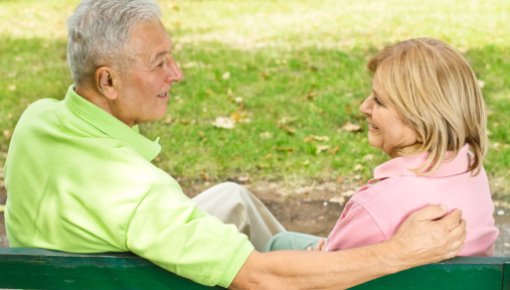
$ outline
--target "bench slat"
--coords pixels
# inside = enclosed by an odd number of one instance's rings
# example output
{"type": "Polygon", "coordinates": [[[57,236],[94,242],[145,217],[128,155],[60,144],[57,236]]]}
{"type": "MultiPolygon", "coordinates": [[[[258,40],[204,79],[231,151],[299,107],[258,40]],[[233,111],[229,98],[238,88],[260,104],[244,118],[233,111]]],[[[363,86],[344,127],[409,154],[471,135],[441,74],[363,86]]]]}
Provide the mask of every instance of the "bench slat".
{"type": "Polygon", "coordinates": [[[36,249],[0,249],[0,288],[51,289],[176,289],[204,290],[219,289],[225,289],[220,287],[209,287],[197,284],[189,280],[170,273],[155,265],[145,260],[128,253],[103,254],[95,255],[72,254],[36,249]]]}
{"type": "MultiPolygon", "coordinates": [[[[75,289],[175,289],[198,290],[225,289],[220,287],[209,287],[197,284],[191,281],[168,272],[146,260],[129,253],[79,254],[67,253],[37,249],[8,248],[0,248],[0,288],[75,289]]],[[[481,290],[510,290],[510,257],[460,257],[448,261],[419,267],[377,279],[350,289],[357,290],[365,290],[369,289],[390,290],[400,289],[413,290],[481,290]]]]}

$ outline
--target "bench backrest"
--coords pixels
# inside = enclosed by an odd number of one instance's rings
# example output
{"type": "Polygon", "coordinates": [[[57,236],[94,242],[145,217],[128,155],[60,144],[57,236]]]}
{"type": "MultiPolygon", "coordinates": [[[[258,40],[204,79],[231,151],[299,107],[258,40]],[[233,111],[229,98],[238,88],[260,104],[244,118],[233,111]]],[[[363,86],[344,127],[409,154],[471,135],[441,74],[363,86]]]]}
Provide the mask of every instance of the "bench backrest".
{"type": "MultiPolygon", "coordinates": [[[[168,272],[145,260],[129,253],[81,254],[72,254],[38,249],[0,248],[0,288],[75,289],[168,289],[191,290],[224,289],[220,287],[209,287],[197,284],[191,281],[168,272]]],[[[440,263],[423,266],[380,278],[350,289],[362,290],[367,289],[382,289],[443,290],[510,290],[510,257],[461,257],[440,263]]]]}

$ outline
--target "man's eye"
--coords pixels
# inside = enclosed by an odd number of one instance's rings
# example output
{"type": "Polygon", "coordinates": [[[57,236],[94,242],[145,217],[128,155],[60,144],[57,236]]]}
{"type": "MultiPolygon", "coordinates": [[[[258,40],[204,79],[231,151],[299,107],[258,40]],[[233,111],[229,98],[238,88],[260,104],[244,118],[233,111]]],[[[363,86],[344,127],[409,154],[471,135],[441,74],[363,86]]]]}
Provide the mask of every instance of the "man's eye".
{"type": "Polygon", "coordinates": [[[163,67],[163,66],[165,62],[163,61],[162,61],[156,65],[158,66],[156,67],[163,67]]]}

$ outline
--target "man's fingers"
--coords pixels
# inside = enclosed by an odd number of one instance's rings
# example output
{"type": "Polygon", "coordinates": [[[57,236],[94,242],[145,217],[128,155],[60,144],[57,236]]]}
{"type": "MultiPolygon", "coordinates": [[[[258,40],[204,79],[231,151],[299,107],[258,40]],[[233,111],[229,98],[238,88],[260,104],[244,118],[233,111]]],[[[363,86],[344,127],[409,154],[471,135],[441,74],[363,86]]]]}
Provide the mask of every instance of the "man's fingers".
{"type": "Polygon", "coordinates": [[[444,224],[447,229],[451,231],[452,230],[460,224],[462,220],[462,213],[460,210],[456,209],[454,210],[442,218],[440,221],[441,222],[444,224]]]}
{"type": "Polygon", "coordinates": [[[462,250],[466,236],[466,224],[465,220],[461,220],[458,225],[451,230],[449,234],[451,239],[450,248],[449,252],[447,253],[445,257],[448,258],[452,258],[458,255],[458,253],[462,250]]]}
{"type": "Polygon", "coordinates": [[[442,217],[446,214],[447,214],[448,210],[445,206],[439,205],[428,205],[419,210],[415,211],[411,216],[419,220],[433,220],[438,219],[442,217]]]}

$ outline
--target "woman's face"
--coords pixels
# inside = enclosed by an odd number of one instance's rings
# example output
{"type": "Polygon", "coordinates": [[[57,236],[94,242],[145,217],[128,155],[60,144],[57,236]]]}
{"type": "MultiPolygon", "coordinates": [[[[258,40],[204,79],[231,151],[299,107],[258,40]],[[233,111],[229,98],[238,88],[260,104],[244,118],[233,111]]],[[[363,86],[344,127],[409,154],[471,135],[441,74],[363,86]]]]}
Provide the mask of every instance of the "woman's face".
{"type": "Polygon", "coordinates": [[[391,156],[395,157],[394,149],[399,148],[403,148],[417,143],[417,135],[415,131],[404,123],[402,119],[389,99],[381,90],[378,83],[374,78],[372,85],[372,92],[364,101],[360,107],[360,111],[366,116],[368,124],[368,140],[370,145],[374,147],[379,148],[391,156]]]}

